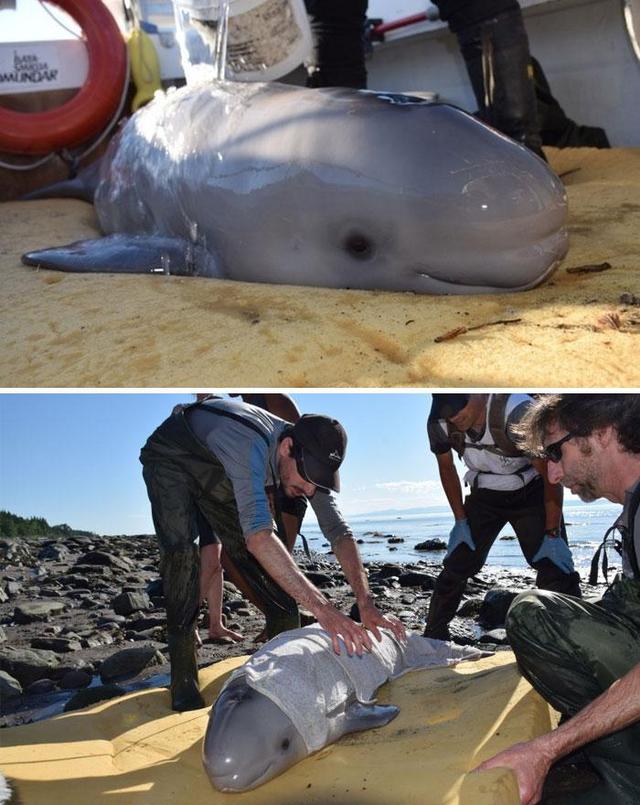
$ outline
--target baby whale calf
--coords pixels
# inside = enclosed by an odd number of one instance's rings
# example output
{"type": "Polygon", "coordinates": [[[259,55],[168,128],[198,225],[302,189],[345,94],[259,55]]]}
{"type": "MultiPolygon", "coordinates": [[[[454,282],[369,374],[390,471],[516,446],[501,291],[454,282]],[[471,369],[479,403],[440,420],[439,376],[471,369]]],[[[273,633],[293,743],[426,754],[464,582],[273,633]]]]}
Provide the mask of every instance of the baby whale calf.
{"type": "Polygon", "coordinates": [[[301,760],[347,734],[385,725],[399,713],[397,706],[375,704],[374,694],[382,684],[409,671],[453,664],[461,660],[476,659],[487,654],[469,646],[463,647],[409,633],[406,643],[400,643],[390,630],[381,630],[381,643],[372,638],[373,650],[360,657],[348,655],[343,645],[341,655],[334,654],[331,638],[318,624],[282,633],[267,643],[230,677],[212,708],[203,746],[203,763],[213,785],[221,791],[238,792],[252,789],[268,781],[301,760]]]}
{"type": "Polygon", "coordinates": [[[566,198],[562,183],[543,161],[524,148],[457,108],[408,95],[331,88],[315,90],[278,84],[244,84],[220,81],[162,93],[134,115],[112,141],[95,184],[59,187],[60,195],[78,194],[93,200],[104,238],[30,252],[22,257],[26,264],[67,271],[155,273],[217,277],[246,281],[344,288],[397,290],[439,294],[485,293],[523,290],[539,284],[553,271],[567,251],[566,198]]]}

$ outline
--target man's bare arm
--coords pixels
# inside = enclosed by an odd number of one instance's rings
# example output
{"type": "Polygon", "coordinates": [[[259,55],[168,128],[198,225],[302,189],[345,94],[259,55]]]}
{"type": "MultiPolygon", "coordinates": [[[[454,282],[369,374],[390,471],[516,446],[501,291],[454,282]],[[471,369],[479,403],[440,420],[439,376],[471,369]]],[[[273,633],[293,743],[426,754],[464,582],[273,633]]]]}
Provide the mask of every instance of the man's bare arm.
{"type": "Polygon", "coordinates": [[[518,782],[522,805],[532,805],[540,800],[544,780],[550,767],[555,761],[590,742],[620,730],[640,720],[640,662],[572,718],[554,731],[525,743],[517,744],[486,761],[478,767],[478,771],[502,767],[511,768],[515,774],[518,782]]]}
{"type": "Polygon", "coordinates": [[[334,651],[339,654],[340,650],[338,635],[342,637],[348,653],[361,655],[364,650],[371,650],[371,639],[364,628],[336,609],[326,598],[302,573],[280,540],[269,530],[265,529],[247,537],[247,547],[249,551],[276,582],[299,603],[313,613],[322,627],[332,636],[334,651]]]}
{"type": "Polygon", "coordinates": [[[377,640],[381,641],[381,635],[377,628],[382,627],[391,629],[399,640],[406,639],[406,629],[400,620],[391,616],[386,616],[377,608],[369,590],[368,579],[356,544],[352,536],[348,534],[340,538],[334,543],[333,548],[335,554],[355,595],[362,623],[368,629],[372,631],[377,640]]]}
{"type": "Polygon", "coordinates": [[[563,488],[561,484],[551,484],[548,479],[547,468],[547,463],[544,459],[536,458],[532,460],[532,464],[537,471],[542,476],[544,484],[545,529],[559,529],[562,514],[563,496],[563,488]]]}
{"type": "Polygon", "coordinates": [[[436,457],[441,483],[455,519],[461,520],[466,518],[463,501],[462,486],[454,462],[452,450],[444,453],[436,454],[436,457]]]}

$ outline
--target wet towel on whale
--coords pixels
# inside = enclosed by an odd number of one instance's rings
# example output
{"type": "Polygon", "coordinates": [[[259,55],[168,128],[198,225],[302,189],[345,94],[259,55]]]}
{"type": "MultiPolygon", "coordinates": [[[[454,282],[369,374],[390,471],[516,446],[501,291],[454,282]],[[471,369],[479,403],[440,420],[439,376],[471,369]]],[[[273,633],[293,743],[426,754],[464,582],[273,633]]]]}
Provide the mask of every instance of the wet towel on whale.
{"type": "Polygon", "coordinates": [[[377,689],[387,681],[413,670],[452,665],[462,660],[478,658],[487,654],[474,648],[429,639],[409,632],[407,643],[403,646],[389,630],[381,630],[382,642],[372,637],[372,652],[349,657],[342,642],[340,656],[333,652],[331,636],[316,623],[302,628],[285,632],[269,641],[232,675],[231,680],[243,676],[248,685],[269,698],[289,717],[303,738],[310,753],[326,745],[329,739],[329,717],[355,699],[364,704],[374,702],[377,689]]]}

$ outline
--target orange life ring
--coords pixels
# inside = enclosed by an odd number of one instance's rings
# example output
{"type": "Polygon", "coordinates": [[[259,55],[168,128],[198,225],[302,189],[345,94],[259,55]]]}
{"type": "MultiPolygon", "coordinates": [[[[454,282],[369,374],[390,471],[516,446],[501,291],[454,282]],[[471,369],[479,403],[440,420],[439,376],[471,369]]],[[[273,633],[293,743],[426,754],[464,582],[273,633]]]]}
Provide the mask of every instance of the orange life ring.
{"type": "Polygon", "coordinates": [[[59,107],[41,113],[23,113],[0,107],[0,151],[24,154],[46,154],[61,148],[76,146],[90,139],[101,131],[116,111],[126,78],[127,60],[125,43],[115,20],[101,0],[48,0],[66,11],[80,26],[85,36],[89,63],[88,75],[85,82],[76,95],[59,107]]]}

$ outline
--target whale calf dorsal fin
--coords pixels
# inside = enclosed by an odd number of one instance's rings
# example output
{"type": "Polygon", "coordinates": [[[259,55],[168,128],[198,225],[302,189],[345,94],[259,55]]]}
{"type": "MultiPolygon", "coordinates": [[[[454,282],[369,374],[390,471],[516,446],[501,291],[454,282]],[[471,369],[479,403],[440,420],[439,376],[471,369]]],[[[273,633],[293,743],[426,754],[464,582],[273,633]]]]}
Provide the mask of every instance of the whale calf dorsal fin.
{"type": "Polygon", "coordinates": [[[164,274],[168,275],[222,277],[223,273],[218,269],[213,258],[208,252],[184,239],[155,236],[116,234],[96,239],[79,241],[63,246],[26,253],[22,257],[22,262],[27,265],[43,268],[71,272],[164,274]]]}

